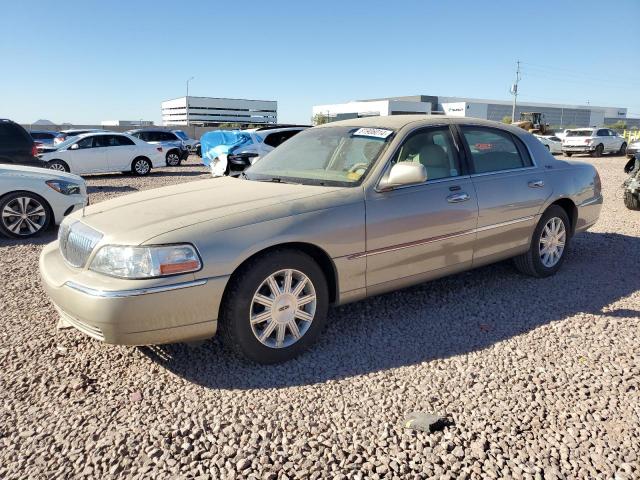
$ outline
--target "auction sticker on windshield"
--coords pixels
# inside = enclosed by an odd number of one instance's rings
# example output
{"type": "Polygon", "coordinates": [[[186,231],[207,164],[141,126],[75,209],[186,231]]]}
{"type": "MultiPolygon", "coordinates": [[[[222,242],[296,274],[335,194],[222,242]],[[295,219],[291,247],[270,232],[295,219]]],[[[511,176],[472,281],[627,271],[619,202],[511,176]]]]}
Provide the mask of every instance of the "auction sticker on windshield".
{"type": "Polygon", "coordinates": [[[385,139],[390,136],[393,132],[392,130],[373,128],[361,128],[357,130],[351,135],[356,136],[360,136],[373,137],[378,138],[385,139]]]}

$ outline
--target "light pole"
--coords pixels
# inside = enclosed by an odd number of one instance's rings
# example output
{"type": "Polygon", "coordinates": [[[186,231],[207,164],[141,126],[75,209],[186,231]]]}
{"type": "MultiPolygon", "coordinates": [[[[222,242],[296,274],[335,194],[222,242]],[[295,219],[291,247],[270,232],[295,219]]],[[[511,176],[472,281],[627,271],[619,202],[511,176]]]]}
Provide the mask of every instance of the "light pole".
{"type": "Polygon", "coordinates": [[[188,128],[189,126],[189,102],[188,98],[189,96],[189,85],[190,81],[194,79],[195,77],[193,76],[186,80],[186,100],[185,98],[186,104],[186,123],[188,128]]]}

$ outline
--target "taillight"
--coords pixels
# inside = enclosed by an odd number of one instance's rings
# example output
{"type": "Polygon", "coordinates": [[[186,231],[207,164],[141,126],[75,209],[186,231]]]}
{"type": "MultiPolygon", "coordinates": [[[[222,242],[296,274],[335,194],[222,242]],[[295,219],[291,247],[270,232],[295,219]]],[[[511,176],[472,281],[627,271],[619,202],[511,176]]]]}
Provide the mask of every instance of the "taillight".
{"type": "Polygon", "coordinates": [[[591,138],[587,138],[583,141],[588,144],[591,143],[592,139],[591,138]]]}
{"type": "Polygon", "coordinates": [[[32,145],[31,156],[36,157],[38,155],[38,151],[37,146],[35,143],[32,145]]]}

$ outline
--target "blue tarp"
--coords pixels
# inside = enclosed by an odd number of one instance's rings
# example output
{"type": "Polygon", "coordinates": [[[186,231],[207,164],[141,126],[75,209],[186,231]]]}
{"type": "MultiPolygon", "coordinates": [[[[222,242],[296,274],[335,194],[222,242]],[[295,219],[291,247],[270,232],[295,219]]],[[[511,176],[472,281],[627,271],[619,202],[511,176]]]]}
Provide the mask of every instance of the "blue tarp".
{"type": "Polygon", "coordinates": [[[251,145],[254,141],[249,133],[238,130],[218,130],[204,133],[200,139],[201,143],[202,161],[207,167],[216,158],[223,154],[227,154],[237,147],[251,145]]]}

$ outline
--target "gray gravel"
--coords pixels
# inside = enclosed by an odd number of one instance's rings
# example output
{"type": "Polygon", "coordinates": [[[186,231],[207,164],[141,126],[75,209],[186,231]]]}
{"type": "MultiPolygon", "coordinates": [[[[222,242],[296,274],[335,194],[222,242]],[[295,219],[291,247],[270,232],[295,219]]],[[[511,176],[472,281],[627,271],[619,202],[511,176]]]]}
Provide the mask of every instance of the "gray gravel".
{"type": "MultiPolygon", "coordinates": [[[[0,240],[0,362],[0,478],[382,478],[640,478],[640,213],[625,209],[619,187],[624,178],[622,157],[591,159],[601,173],[606,203],[600,221],[591,231],[575,238],[567,261],[556,277],[540,280],[521,276],[506,262],[332,310],[328,329],[314,349],[297,360],[278,366],[253,366],[232,355],[215,338],[198,347],[179,345],[145,348],[104,345],[72,330],[55,332],[56,316],[40,285],[36,267],[39,251],[56,233],[30,243],[0,240]],[[411,411],[447,415],[454,423],[438,432],[428,433],[404,429],[403,421],[411,411]]],[[[190,165],[140,179],[119,175],[89,176],[92,203],[136,190],[208,177],[205,168],[190,165]]]]}

